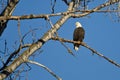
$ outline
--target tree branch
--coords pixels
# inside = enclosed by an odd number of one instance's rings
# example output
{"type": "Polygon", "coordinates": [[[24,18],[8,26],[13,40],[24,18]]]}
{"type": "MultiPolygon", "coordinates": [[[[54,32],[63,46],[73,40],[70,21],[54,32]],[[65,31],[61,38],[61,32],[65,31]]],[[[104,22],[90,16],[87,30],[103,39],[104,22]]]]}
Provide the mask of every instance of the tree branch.
{"type": "MultiPolygon", "coordinates": [[[[77,14],[74,15],[72,14],[72,17],[76,17],[80,16],[81,17],[86,15],[84,15],[83,14],[88,13],[92,12],[92,10],[76,10],[74,11],[65,12],[50,14],[42,14],[36,15],[32,14],[28,15],[16,16],[0,16],[0,20],[20,20],[31,19],[35,19],[40,18],[47,19],[48,17],[59,16],[69,14],[77,12],[81,12],[84,13],[82,14],[77,14]]],[[[98,10],[94,12],[100,13],[113,12],[119,12],[119,10],[98,10]]]]}
{"type": "Polygon", "coordinates": [[[53,40],[63,41],[62,42],[75,43],[79,44],[87,48],[91,51],[92,51],[92,53],[96,54],[101,57],[103,58],[114,65],[120,68],[120,64],[119,64],[112,60],[100,53],[95,50],[86,44],[86,43],[78,41],[69,40],[63,39],[65,38],[55,37],[50,38],[53,40]]]}
{"type": "Polygon", "coordinates": [[[12,58],[16,56],[20,51],[21,49],[31,46],[31,44],[26,44],[22,46],[20,44],[19,48],[12,53],[10,55],[4,64],[3,67],[0,68],[0,72],[1,71],[11,62],[12,58]]]}
{"type": "Polygon", "coordinates": [[[29,63],[37,65],[43,68],[47,71],[58,80],[63,80],[58,76],[52,71],[47,67],[44,65],[34,61],[28,60],[26,61],[29,62],[29,63]]]}
{"type": "Polygon", "coordinates": [[[88,12],[87,12],[80,14],[72,14],[72,17],[77,18],[85,16],[91,13],[96,12],[101,9],[105,7],[109,6],[118,2],[120,1],[118,0],[109,0],[105,3],[101,4],[101,5],[96,7],[88,12]]]}
{"type": "MultiPolygon", "coordinates": [[[[27,61],[27,60],[30,56],[44,45],[44,43],[46,43],[50,38],[51,40],[51,38],[54,34],[65,22],[66,20],[67,22],[67,18],[68,19],[72,16],[68,15],[65,15],[60,18],[62,19],[60,19],[55,23],[53,28],[52,28],[43,35],[43,37],[36,42],[34,43],[26,50],[17,58],[9,65],[0,73],[0,80],[4,79],[5,78],[9,75],[18,67],[23,63],[27,61]]],[[[71,6],[73,6],[73,5],[72,1],[69,6],[68,10],[72,9],[71,6]]]]}
{"type": "MultiPolygon", "coordinates": [[[[52,14],[47,14],[33,15],[34,14],[20,16],[13,16],[5,14],[5,16],[3,15],[0,16],[0,20],[17,20],[20,19],[18,20],[31,19],[42,18],[46,19],[48,17],[57,16],[64,15],[68,14],[73,13],[72,16],[72,17],[76,18],[75,17],[77,18],[82,17],[94,12],[119,12],[119,10],[99,10],[107,6],[109,6],[118,2],[120,1],[118,0],[109,0],[109,1],[99,6],[98,6],[91,10],[78,10],[72,11],[72,8],[71,11],[64,12],[52,14]],[[84,12],[81,14],[73,14],[76,12],[84,12]]],[[[65,1],[67,0],[62,0],[65,1]]]]}
{"type": "MultiPolygon", "coordinates": [[[[20,0],[10,0],[10,2],[9,3],[0,15],[1,16],[11,16],[16,6],[19,1],[20,0]]],[[[0,36],[1,36],[4,30],[7,26],[7,24],[8,20],[3,20],[5,19],[1,20],[0,21],[0,36]]]]}

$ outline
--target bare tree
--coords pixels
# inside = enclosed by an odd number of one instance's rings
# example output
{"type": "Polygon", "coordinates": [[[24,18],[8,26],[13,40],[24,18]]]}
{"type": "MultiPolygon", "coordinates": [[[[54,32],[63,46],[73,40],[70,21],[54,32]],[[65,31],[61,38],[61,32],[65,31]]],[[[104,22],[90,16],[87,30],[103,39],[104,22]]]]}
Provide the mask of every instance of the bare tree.
{"type": "MultiPolygon", "coordinates": [[[[33,14],[28,15],[16,16],[12,15],[13,12],[17,5],[18,3],[19,5],[19,0],[8,0],[8,3],[4,10],[2,12],[0,16],[0,35],[5,34],[2,32],[6,30],[4,29],[10,26],[6,23],[10,20],[14,20],[18,21],[18,31],[20,38],[20,43],[18,49],[16,49],[12,54],[11,52],[6,61],[3,60],[3,58],[1,58],[1,63],[3,63],[3,65],[0,69],[0,80],[2,80],[8,77],[21,65],[25,63],[28,67],[29,66],[28,63],[31,63],[42,67],[54,76],[56,79],[60,80],[62,79],[58,76],[48,68],[45,66],[37,62],[29,60],[29,57],[32,55],[42,47],[47,41],[52,40],[58,40],[68,51],[68,52],[74,56],[73,52],[67,47],[64,44],[64,42],[72,43],[76,43],[80,44],[93,52],[93,53],[98,55],[99,56],[100,56],[111,63],[118,67],[120,67],[120,65],[114,61],[106,57],[100,53],[99,53],[95,50],[87,45],[87,43],[81,42],[76,42],[71,40],[63,39],[65,38],[60,38],[57,32],[68,19],[73,18],[80,18],[86,16],[95,12],[102,13],[111,12],[118,13],[118,18],[120,14],[119,15],[120,5],[120,1],[118,0],[107,0],[101,4],[93,8],[88,8],[91,6],[87,4],[94,2],[94,0],[61,0],[63,1],[63,5],[67,5],[65,6],[68,7],[66,11],[62,12],[55,13],[54,9],[55,11],[56,0],[51,1],[51,10],[52,10],[50,14],[41,14],[37,15],[33,14]],[[37,19],[40,18],[44,19],[49,22],[50,26],[51,24],[51,29],[50,29],[36,41],[34,41],[30,44],[24,44],[24,40],[26,36],[30,33],[34,33],[36,31],[34,30],[39,30],[37,29],[32,29],[27,33],[23,36],[21,36],[20,25],[20,20],[23,20],[30,19],[28,20],[37,19]],[[53,24],[50,18],[53,17],[57,17],[55,16],[60,16],[60,19],[57,20],[55,24],[53,24]]],[[[21,71],[23,71],[23,69],[19,69],[14,80],[16,79],[16,77],[20,75],[21,71]]],[[[7,42],[5,40],[5,47],[6,45],[7,47],[7,42]]],[[[5,48],[5,50],[7,50],[6,47],[5,48]]],[[[32,36],[33,38],[33,35],[32,36]]],[[[2,54],[2,51],[1,52],[2,54]]]]}

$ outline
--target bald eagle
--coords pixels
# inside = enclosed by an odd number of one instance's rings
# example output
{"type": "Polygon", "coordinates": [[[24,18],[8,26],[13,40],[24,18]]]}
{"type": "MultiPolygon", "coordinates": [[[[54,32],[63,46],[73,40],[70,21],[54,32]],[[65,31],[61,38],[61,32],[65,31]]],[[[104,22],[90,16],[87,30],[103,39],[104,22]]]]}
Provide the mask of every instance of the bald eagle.
{"type": "MultiPolygon", "coordinates": [[[[76,25],[76,29],[74,30],[73,37],[73,41],[78,41],[82,42],[84,38],[85,32],[85,31],[82,26],[79,22],[76,22],[75,25],[76,25]]],[[[75,42],[74,47],[74,48],[77,52],[78,51],[80,44],[76,44],[75,42]]]]}

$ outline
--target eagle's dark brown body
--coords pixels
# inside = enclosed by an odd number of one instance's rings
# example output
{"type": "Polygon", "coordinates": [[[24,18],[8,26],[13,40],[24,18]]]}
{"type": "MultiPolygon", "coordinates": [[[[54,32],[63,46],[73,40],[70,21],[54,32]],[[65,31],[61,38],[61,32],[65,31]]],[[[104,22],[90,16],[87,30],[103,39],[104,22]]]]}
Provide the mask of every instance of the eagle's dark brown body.
{"type": "MultiPolygon", "coordinates": [[[[73,35],[73,41],[78,41],[82,42],[84,38],[85,32],[83,28],[84,27],[79,27],[75,29],[73,35]]],[[[78,49],[80,45],[78,44],[74,44],[74,49],[77,50],[78,50],[78,49]]]]}

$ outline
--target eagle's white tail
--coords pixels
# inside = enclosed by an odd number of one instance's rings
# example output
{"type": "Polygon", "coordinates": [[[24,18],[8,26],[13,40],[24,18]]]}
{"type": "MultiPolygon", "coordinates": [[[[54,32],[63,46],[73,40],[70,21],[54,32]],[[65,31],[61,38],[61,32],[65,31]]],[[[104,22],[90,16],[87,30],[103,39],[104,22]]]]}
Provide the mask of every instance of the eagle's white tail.
{"type": "Polygon", "coordinates": [[[79,49],[79,47],[75,46],[74,48],[77,52],[79,49]]]}

